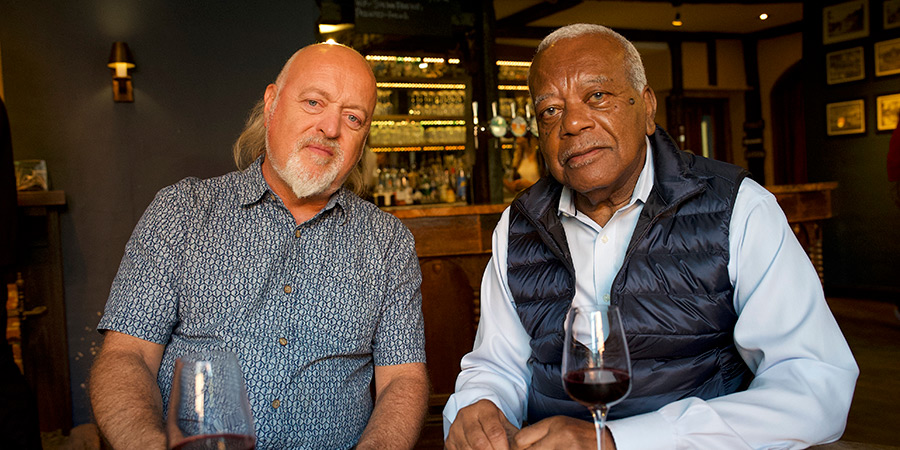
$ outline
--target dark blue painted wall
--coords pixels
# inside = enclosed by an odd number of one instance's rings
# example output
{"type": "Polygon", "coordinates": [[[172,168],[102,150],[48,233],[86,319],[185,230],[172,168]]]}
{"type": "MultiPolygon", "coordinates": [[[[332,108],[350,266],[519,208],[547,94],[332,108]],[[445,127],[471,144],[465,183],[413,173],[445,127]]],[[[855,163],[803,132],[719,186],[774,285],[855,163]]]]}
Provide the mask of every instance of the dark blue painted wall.
{"type": "Polygon", "coordinates": [[[159,189],[186,176],[208,177],[234,170],[230,147],[249,111],[293,51],[314,41],[318,8],[313,0],[254,2],[239,1],[89,0],[3,0],[0,4],[0,48],[6,104],[9,111],[15,159],[46,159],[52,189],[65,190],[69,208],[61,215],[74,425],[90,421],[90,411],[85,388],[88,370],[101,339],[95,330],[126,242],[139,217],[159,189]],[[133,73],[135,103],[113,103],[110,72],[106,65],[112,41],[127,41],[138,66],[133,73]]]}
{"type": "Polygon", "coordinates": [[[807,120],[807,156],[810,182],[837,181],[840,185],[834,192],[834,218],[826,221],[824,231],[824,261],[826,292],[839,295],[862,295],[897,301],[900,295],[900,208],[892,202],[886,169],[886,158],[891,131],[878,131],[876,121],[876,98],[882,95],[900,93],[900,74],[879,77],[875,75],[874,56],[875,43],[900,37],[900,28],[883,29],[883,5],[881,1],[868,1],[869,13],[869,36],[823,45],[823,6],[840,2],[804,1],[804,22],[803,53],[805,76],[805,116],[807,120]],[[864,99],[865,133],[839,136],[826,136],[826,103],[864,99]],[[826,53],[858,46],[863,46],[866,77],[862,80],[832,85],[826,85],[826,53]]]}

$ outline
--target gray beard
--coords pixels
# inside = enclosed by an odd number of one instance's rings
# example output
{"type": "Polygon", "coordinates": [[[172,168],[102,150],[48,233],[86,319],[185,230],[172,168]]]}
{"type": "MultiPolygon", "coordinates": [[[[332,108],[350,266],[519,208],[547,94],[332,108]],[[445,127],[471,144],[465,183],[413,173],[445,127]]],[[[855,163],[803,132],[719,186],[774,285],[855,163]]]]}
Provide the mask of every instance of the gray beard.
{"type": "Polygon", "coordinates": [[[298,198],[305,198],[321,194],[328,190],[337,177],[344,159],[344,155],[340,146],[337,142],[319,137],[309,137],[298,140],[288,159],[282,164],[277,158],[273,158],[269,152],[268,133],[266,133],[266,146],[267,156],[271,158],[272,166],[279,177],[287,183],[298,198]],[[303,147],[311,143],[327,146],[333,150],[333,156],[310,155],[313,164],[305,163],[302,158],[303,147]]]}

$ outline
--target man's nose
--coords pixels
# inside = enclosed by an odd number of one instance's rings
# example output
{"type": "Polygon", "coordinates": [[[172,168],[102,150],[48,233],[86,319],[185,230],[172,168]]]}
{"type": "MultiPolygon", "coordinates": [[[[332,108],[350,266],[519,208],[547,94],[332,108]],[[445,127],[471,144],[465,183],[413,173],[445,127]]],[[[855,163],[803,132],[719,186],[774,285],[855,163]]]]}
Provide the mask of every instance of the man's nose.
{"type": "Polygon", "coordinates": [[[587,105],[579,104],[575,104],[564,109],[561,120],[562,122],[561,130],[564,134],[573,135],[577,135],[593,126],[593,119],[589,116],[590,109],[587,105]]]}
{"type": "Polygon", "coordinates": [[[337,138],[340,134],[341,111],[338,109],[333,109],[329,108],[320,115],[318,126],[318,129],[326,138],[333,139],[337,138]]]}

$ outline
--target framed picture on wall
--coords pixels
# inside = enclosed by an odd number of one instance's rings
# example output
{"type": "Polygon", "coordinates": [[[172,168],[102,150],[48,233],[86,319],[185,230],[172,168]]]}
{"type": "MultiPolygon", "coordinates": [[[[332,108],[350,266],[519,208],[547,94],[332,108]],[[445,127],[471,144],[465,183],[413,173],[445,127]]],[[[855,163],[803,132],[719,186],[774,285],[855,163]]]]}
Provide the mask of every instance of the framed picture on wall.
{"type": "Polygon", "coordinates": [[[869,35],[869,25],[868,0],[855,0],[828,6],[823,8],[823,44],[829,44],[864,37],[869,35]]]}
{"type": "Polygon", "coordinates": [[[886,41],[877,42],[875,45],[875,72],[876,76],[885,76],[900,73],[900,38],[886,41]]]}
{"type": "Polygon", "coordinates": [[[831,85],[834,84],[858,80],[865,78],[865,68],[863,47],[860,46],[848,49],[832,52],[826,54],[826,64],[827,84],[831,85]]]}
{"type": "Polygon", "coordinates": [[[860,99],[858,100],[830,103],[826,105],[826,111],[827,133],[828,136],[864,133],[865,129],[864,100],[860,99]]]}
{"type": "Polygon", "coordinates": [[[883,25],[884,29],[900,27],[900,0],[884,0],[883,21],[883,25]]]}
{"type": "Polygon", "coordinates": [[[900,93],[880,96],[876,97],[877,130],[894,130],[897,126],[900,115],[900,93]]]}

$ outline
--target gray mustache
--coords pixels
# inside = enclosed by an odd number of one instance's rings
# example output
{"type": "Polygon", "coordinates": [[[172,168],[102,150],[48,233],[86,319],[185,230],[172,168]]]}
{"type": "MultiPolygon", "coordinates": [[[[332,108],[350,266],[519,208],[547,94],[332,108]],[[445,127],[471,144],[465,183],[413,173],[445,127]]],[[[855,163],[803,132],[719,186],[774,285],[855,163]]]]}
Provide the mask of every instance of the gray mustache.
{"type": "Polygon", "coordinates": [[[590,141],[588,142],[583,142],[574,144],[570,147],[561,151],[558,155],[558,160],[561,165],[566,165],[566,162],[573,156],[584,153],[590,148],[607,147],[609,146],[597,141],[590,141]]]}

